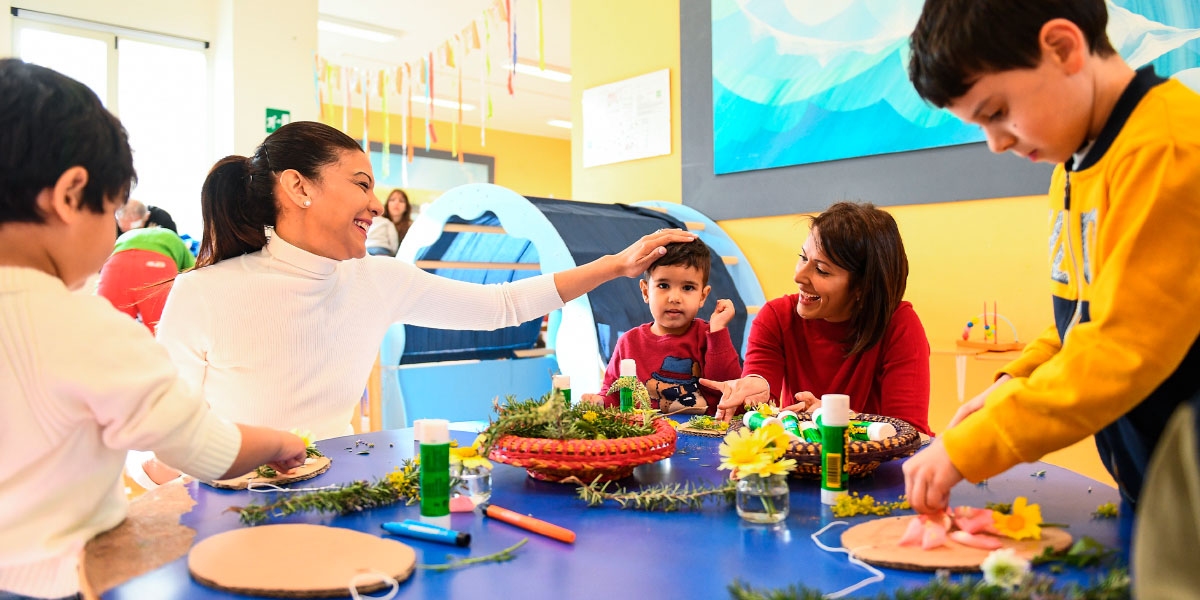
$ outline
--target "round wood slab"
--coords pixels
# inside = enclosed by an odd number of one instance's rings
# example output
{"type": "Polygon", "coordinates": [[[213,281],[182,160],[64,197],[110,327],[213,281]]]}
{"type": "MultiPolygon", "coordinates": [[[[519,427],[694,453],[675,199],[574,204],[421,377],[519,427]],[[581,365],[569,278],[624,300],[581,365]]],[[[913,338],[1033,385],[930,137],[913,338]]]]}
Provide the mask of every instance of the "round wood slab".
{"type": "Polygon", "coordinates": [[[221,489],[245,490],[251,482],[281,485],[306,480],[313,478],[329,469],[331,461],[327,456],[309,458],[302,466],[293,469],[291,473],[286,475],[278,475],[272,478],[259,477],[254,471],[235,478],[205,482],[210,486],[221,489]]]}
{"type": "MultiPolygon", "coordinates": [[[[188,557],[188,569],[198,583],[220,590],[255,596],[290,598],[305,598],[347,596],[351,579],[362,573],[384,573],[398,581],[405,581],[414,570],[416,558],[412,548],[400,542],[348,529],[306,524],[279,524],[252,527],[228,531],[205,539],[193,547],[188,557]]],[[[381,578],[363,575],[358,581],[358,593],[367,593],[390,587],[381,578]]]]}
{"type": "MultiPolygon", "coordinates": [[[[842,545],[860,559],[874,565],[897,569],[917,571],[933,571],[944,569],[956,572],[978,571],[981,564],[991,551],[966,546],[947,538],[944,546],[929,550],[923,550],[919,546],[899,546],[898,542],[908,526],[908,521],[916,516],[902,516],[876,519],[859,524],[844,531],[841,537],[842,545]]],[[[1047,547],[1052,547],[1056,551],[1066,550],[1072,543],[1072,536],[1061,528],[1042,528],[1042,539],[1017,541],[999,536],[1003,548],[1012,548],[1018,556],[1028,560],[1039,554],[1047,547]]]]}

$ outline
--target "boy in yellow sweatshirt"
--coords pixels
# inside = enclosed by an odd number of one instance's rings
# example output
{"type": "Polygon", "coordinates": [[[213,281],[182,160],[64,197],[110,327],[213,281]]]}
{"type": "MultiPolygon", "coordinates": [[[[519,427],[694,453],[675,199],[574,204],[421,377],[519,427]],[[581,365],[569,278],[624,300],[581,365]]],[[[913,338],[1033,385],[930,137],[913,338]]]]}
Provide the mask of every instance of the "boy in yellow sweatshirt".
{"type": "Polygon", "coordinates": [[[1149,458],[1173,409],[1200,391],[1200,271],[1194,260],[1200,235],[1200,97],[1176,81],[1161,79],[1150,66],[1134,72],[1117,54],[1105,35],[1107,13],[1104,0],[928,0],[911,39],[910,78],[921,97],[984,129],[990,150],[1057,164],[1050,186],[1050,282],[1056,323],[1027,347],[1021,357],[1001,370],[994,385],[962,408],[939,440],[904,464],[907,492],[915,510],[932,513],[948,506],[950,488],[964,477],[974,483],[1094,434],[1101,457],[1127,499],[1136,502],[1149,458]]]}

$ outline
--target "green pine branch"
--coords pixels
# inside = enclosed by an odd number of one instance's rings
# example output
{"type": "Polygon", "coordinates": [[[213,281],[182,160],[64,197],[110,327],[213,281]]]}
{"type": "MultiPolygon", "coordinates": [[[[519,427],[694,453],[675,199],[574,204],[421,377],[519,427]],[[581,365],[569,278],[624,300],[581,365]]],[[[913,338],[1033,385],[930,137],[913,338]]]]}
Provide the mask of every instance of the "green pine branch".
{"type": "Polygon", "coordinates": [[[736,495],[736,482],[731,480],[718,485],[690,483],[659,484],[632,491],[611,482],[601,484],[597,481],[587,484],[575,477],[564,479],[564,483],[573,483],[579,486],[577,490],[578,497],[590,506],[597,506],[607,502],[615,502],[623,509],[629,508],[645,511],[671,512],[683,509],[698,509],[706,502],[732,502],[736,495]]]}

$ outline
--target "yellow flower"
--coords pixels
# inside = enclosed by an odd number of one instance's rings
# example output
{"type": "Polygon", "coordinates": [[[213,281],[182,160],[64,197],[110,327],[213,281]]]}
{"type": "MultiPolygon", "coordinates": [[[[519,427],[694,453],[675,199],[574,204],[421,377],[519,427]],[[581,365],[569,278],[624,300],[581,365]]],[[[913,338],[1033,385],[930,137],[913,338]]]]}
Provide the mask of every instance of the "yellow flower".
{"type": "Polygon", "coordinates": [[[730,427],[728,422],[722,422],[724,421],[716,423],[717,428],[721,430],[726,430],[730,427]]]}
{"type": "Polygon", "coordinates": [[[725,469],[732,470],[735,478],[744,472],[756,472],[772,460],[771,453],[765,449],[762,438],[751,433],[745,428],[729,432],[718,449],[722,459],[719,469],[725,469]]]}
{"type": "Polygon", "coordinates": [[[775,416],[778,412],[775,407],[767,403],[763,403],[753,407],[750,409],[764,416],[775,416]]]}
{"type": "Polygon", "coordinates": [[[598,419],[598,414],[594,411],[586,411],[581,417],[586,421],[590,422],[594,422],[598,419]]]}
{"type": "Polygon", "coordinates": [[[304,443],[306,448],[313,446],[313,435],[311,431],[307,430],[291,429],[289,432],[296,436],[301,438],[304,443]]]}
{"type": "Polygon", "coordinates": [[[769,450],[772,460],[776,460],[782,457],[786,451],[790,442],[789,438],[786,431],[780,423],[774,422],[756,430],[753,434],[761,439],[764,448],[769,450]]]}
{"type": "Polygon", "coordinates": [[[761,463],[742,470],[740,474],[756,474],[765,477],[773,475],[785,474],[793,470],[796,465],[796,461],[792,459],[783,459],[783,460],[761,463]]]}
{"type": "Polygon", "coordinates": [[[490,470],[493,466],[487,458],[480,455],[481,447],[485,440],[485,436],[480,433],[470,446],[466,447],[456,447],[450,449],[450,464],[460,464],[465,468],[470,468],[483,467],[490,470]]]}
{"type": "Polygon", "coordinates": [[[1001,534],[1016,540],[1031,539],[1041,539],[1041,525],[1043,521],[1040,512],[1040,506],[1036,504],[1027,504],[1026,497],[1017,497],[1013,502],[1011,514],[1007,514],[997,511],[993,511],[993,517],[996,528],[1001,534]]]}
{"type": "Polygon", "coordinates": [[[674,420],[670,419],[665,419],[666,422],[672,426],[672,428],[677,429],[680,425],[680,423],[674,420]]]}

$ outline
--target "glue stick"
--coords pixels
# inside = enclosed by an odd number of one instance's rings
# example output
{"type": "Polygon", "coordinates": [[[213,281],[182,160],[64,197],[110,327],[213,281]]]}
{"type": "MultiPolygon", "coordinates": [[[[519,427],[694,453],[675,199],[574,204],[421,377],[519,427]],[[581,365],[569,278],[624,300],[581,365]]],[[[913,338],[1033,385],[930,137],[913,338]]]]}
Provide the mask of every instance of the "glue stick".
{"type": "Polygon", "coordinates": [[[439,527],[446,528],[450,527],[449,504],[450,481],[449,464],[449,438],[448,421],[443,419],[426,419],[417,424],[420,443],[420,516],[422,522],[439,527]]]}
{"type": "Polygon", "coordinates": [[[821,503],[831,505],[836,504],[836,498],[847,491],[848,476],[845,470],[845,433],[850,421],[849,396],[840,394],[824,394],[822,398],[822,405],[819,424],[821,436],[821,503]]]}
{"type": "Polygon", "coordinates": [[[743,419],[743,424],[752,431],[756,430],[769,424],[775,422],[780,422],[779,419],[773,416],[766,416],[756,411],[751,410],[744,414],[743,419]]]}
{"type": "Polygon", "coordinates": [[[812,421],[803,421],[799,423],[799,428],[801,432],[800,436],[805,442],[814,443],[821,443],[821,436],[818,426],[812,421]]]}
{"type": "Polygon", "coordinates": [[[554,375],[552,379],[552,387],[562,393],[565,406],[571,406],[571,384],[569,375],[554,375]]]}
{"type": "Polygon", "coordinates": [[[801,435],[798,416],[793,411],[780,411],[778,417],[785,430],[790,434],[796,437],[800,437],[801,435]]]}
{"type": "Polygon", "coordinates": [[[626,380],[626,385],[619,390],[620,398],[620,412],[632,412],[634,407],[633,394],[633,385],[637,380],[637,374],[636,361],[633,359],[622,359],[620,363],[620,378],[626,380]]]}
{"type": "MultiPolygon", "coordinates": [[[[897,435],[897,430],[891,423],[850,420],[847,426],[850,438],[855,440],[866,441],[880,441],[893,436],[897,435]]],[[[813,421],[820,427],[822,416],[822,409],[817,409],[813,414],[813,421]]]]}

